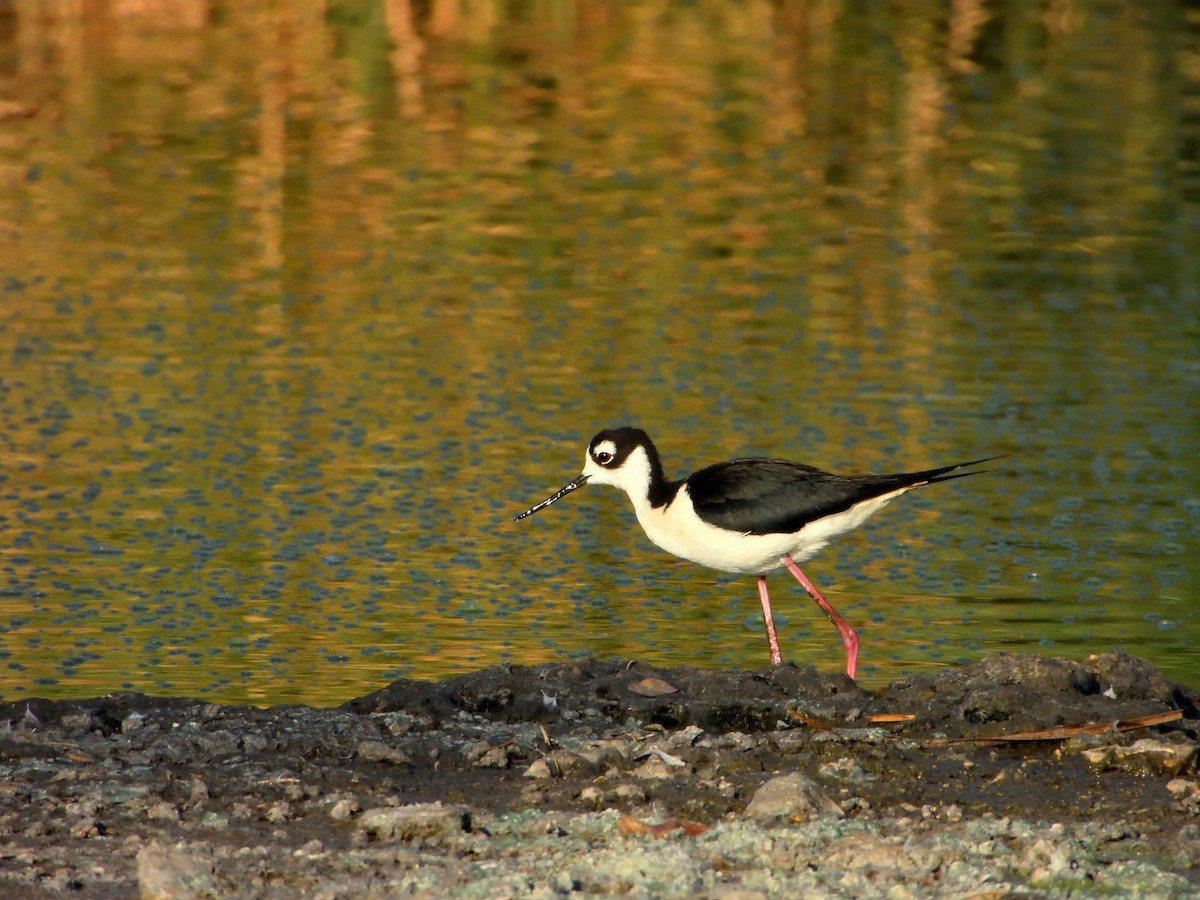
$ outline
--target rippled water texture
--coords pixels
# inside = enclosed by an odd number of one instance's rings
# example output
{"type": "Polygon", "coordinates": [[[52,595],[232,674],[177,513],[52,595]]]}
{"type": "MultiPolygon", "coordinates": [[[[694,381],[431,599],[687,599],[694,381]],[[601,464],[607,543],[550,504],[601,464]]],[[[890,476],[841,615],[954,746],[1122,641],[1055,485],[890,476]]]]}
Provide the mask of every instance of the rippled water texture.
{"type": "MultiPolygon", "coordinates": [[[[671,475],[732,455],[772,454],[838,471],[906,470],[1004,453],[997,471],[908,495],[804,565],[806,572],[862,634],[861,679],[867,686],[1008,649],[1081,657],[1115,647],[1146,656],[1179,681],[1200,674],[1200,164],[1200,17],[1183,3],[1007,4],[708,2],[205,3],[82,4],[83,20],[34,1],[0,7],[0,694],[76,697],[126,689],[256,703],[335,704],[403,675],[430,679],[496,662],[533,663],[581,652],[714,667],[764,667],[767,658],[754,580],[708,571],[660,553],[643,537],[622,494],[588,487],[519,524],[511,518],[579,473],[587,440],[602,427],[637,423],[654,435],[671,475]]],[[[838,634],[787,575],[771,579],[785,657],[837,672],[845,664],[838,634]]]]}

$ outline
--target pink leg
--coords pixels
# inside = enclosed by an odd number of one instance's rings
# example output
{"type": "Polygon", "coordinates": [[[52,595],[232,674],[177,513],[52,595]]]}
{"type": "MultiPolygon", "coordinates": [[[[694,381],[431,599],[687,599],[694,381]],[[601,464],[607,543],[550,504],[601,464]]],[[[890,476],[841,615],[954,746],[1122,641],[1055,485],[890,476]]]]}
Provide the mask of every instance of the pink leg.
{"type": "Polygon", "coordinates": [[[831,621],[838,629],[841,634],[847,655],[847,673],[851,679],[855,679],[858,650],[858,637],[855,631],[833,608],[824,598],[798,567],[789,555],[785,554],[783,558],[784,564],[826,614],[831,621]]]}
{"type": "Polygon", "coordinates": [[[759,575],[758,580],[758,585],[763,612],[772,665],[779,665],[782,661],[767,589],[765,576],[759,575]]]}

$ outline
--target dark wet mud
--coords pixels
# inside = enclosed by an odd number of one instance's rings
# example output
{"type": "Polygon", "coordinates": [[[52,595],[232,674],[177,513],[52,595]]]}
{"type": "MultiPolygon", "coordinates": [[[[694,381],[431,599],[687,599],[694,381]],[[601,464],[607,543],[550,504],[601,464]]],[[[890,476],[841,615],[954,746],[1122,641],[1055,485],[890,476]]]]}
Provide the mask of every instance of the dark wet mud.
{"type": "Polygon", "coordinates": [[[869,693],[842,676],[790,665],[754,672],[658,669],[632,661],[582,659],[533,667],[495,667],[440,683],[401,681],[335,709],[230,707],[190,700],[120,694],[83,701],[24,701],[0,706],[0,896],[568,896],[575,893],[656,896],[766,897],[816,891],[835,896],[954,896],[972,892],[1059,896],[1133,892],[1146,896],[1190,896],[1200,889],[1200,692],[1166,680],[1150,663],[1121,653],[1081,661],[1001,655],[969,666],[921,674],[869,693]]]}

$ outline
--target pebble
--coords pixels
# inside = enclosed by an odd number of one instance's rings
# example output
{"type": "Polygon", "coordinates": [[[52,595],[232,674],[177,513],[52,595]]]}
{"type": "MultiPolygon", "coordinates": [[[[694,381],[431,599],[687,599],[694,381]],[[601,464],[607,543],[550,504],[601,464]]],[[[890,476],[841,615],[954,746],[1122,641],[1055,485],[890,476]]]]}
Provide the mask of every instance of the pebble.
{"type": "Polygon", "coordinates": [[[1195,742],[1174,742],[1153,738],[1143,738],[1128,746],[1110,745],[1083,750],[1081,754],[1089,764],[1099,769],[1126,772],[1131,774],[1155,776],[1174,775],[1191,767],[1197,759],[1198,748],[1195,742]]]}
{"type": "Polygon", "coordinates": [[[386,763],[392,765],[407,765],[412,761],[407,754],[397,748],[391,747],[379,741],[363,741],[356,749],[356,757],[367,762],[386,763]]]}
{"type": "Polygon", "coordinates": [[[859,784],[876,780],[876,776],[869,773],[854,759],[847,757],[842,757],[836,760],[821,765],[817,771],[818,776],[833,781],[838,781],[853,784],[859,784]]]}
{"type": "Polygon", "coordinates": [[[524,776],[528,778],[560,778],[583,772],[596,772],[596,766],[590,761],[579,754],[563,749],[557,749],[551,751],[541,758],[534,761],[525,771],[524,776]]]}
{"type": "Polygon", "coordinates": [[[1167,791],[1176,799],[1183,800],[1197,793],[1200,789],[1200,784],[1195,781],[1182,778],[1174,778],[1167,782],[1166,787],[1167,791]]]}
{"type": "Polygon", "coordinates": [[[817,816],[831,816],[841,819],[845,814],[841,808],[816,782],[799,772],[772,778],[757,789],[745,810],[745,815],[753,819],[764,820],[783,818],[792,821],[802,821],[817,816]]]}
{"type": "Polygon", "coordinates": [[[342,821],[350,818],[360,811],[360,806],[356,799],[352,797],[345,797],[336,800],[329,809],[329,818],[334,821],[342,821]]]}
{"type": "Polygon", "coordinates": [[[642,780],[671,779],[681,775],[684,771],[677,766],[667,762],[660,756],[654,755],[631,773],[632,777],[642,780]]]}
{"type": "Polygon", "coordinates": [[[363,812],[357,822],[358,830],[370,840],[384,841],[389,840],[411,841],[437,839],[459,834],[470,829],[470,813],[463,807],[452,805],[444,805],[439,801],[434,803],[416,804],[390,808],[376,808],[363,812]]]}
{"type": "Polygon", "coordinates": [[[181,847],[165,847],[152,841],[140,849],[136,858],[138,887],[141,897],[157,900],[188,900],[192,898],[218,895],[218,886],[214,880],[214,867],[211,860],[204,855],[192,853],[181,847]]]}

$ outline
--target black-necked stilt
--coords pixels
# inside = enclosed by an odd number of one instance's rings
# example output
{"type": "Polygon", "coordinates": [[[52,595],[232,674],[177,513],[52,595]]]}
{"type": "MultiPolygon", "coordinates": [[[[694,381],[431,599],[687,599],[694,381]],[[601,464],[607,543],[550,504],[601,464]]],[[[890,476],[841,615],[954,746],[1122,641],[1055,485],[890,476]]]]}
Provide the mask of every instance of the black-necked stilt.
{"type": "Polygon", "coordinates": [[[649,539],[659,547],[682,558],[722,571],[756,575],[772,664],[780,664],[781,657],[764,574],[785,566],[838,628],[847,653],[847,675],[855,678],[859,640],[854,629],[834,610],[797,565],[825,546],[832,538],[852,530],[894,498],[916,487],[980,473],[956,471],[995,457],[917,472],[885,475],[836,475],[808,466],[771,458],[741,458],[710,465],[677,482],[665,478],[658,452],[647,434],[639,428],[627,427],[600,431],[589,444],[582,473],[548,498],[514,518],[519,521],[588,483],[617,486],[629,495],[639,521],[649,539]]]}

